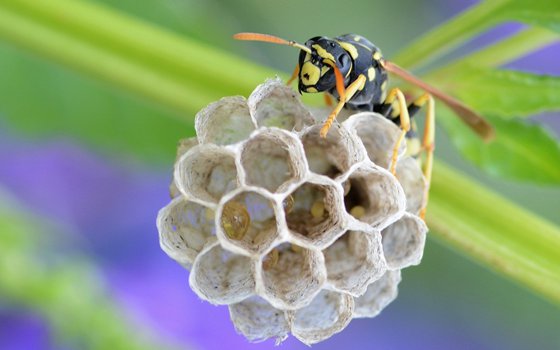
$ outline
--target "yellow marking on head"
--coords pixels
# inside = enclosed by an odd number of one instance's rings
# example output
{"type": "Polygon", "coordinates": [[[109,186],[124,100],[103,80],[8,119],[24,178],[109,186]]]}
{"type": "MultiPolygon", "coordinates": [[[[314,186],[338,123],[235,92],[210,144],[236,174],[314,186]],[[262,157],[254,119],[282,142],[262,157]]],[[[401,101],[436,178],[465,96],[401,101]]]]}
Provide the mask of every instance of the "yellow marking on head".
{"type": "Polygon", "coordinates": [[[331,60],[332,62],[336,62],[333,55],[326,50],[324,48],[317,44],[312,45],[312,47],[316,50],[318,55],[323,58],[331,60]]]}
{"type": "Polygon", "coordinates": [[[300,78],[304,85],[308,86],[311,85],[315,85],[318,81],[320,77],[320,69],[309,61],[306,61],[301,68],[300,74],[300,78]]]}
{"type": "Polygon", "coordinates": [[[323,65],[321,68],[321,74],[320,72],[321,77],[327,72],[328,72],[330,68],[331,67],[327,65],[323,65]]]}
{"type": "Polygon", "coordinates": [[[382,57],[382,56],[381,52],[377,51],[375,51],[372,56],[374,60],[379,61],[382,57]]]}
{"type": "Polygon", "coordinates": [[[358,56],[358,51],[355,46],[349,43],[345,42],[340,42],[339,40],[339,45],[351,55],[352,59],[354,59],[355,60],[358,56]]]}
{"type": "Polygon", "coordinates": [[[312,93],[316,93],[319,91],[316,88],[312,87],[307,87],[305,90],[305,92],[312,93]]]}
{"type": "Polygon", "coordinates": [[[374,80],[376,76],[376,72],[375,68],[371,67],[368,70],[368,77],[369,81],[373,81],[374,80]]]}

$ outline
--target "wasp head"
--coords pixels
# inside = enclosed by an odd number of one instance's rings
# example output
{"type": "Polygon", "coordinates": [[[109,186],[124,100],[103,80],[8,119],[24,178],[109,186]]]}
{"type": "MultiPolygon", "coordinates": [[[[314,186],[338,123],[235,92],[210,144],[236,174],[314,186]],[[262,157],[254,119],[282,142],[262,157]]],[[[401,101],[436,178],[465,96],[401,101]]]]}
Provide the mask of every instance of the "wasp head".
{"type": "Polygon", "coordinates": [[[299,62],[300,71],[299,76],[298,89],[300,93],[305,92],[309,93],[326,91],[332,88],[336,85],[336,81],[333,69],[331,65],[335,63],[345,78],[352,68],[352,60],[349,54],[339,45],[337,41],[324,37],[314,37],[306,42],[305,46],[311,49],[311,53],[304,51],[300,51],[299,62]]]}

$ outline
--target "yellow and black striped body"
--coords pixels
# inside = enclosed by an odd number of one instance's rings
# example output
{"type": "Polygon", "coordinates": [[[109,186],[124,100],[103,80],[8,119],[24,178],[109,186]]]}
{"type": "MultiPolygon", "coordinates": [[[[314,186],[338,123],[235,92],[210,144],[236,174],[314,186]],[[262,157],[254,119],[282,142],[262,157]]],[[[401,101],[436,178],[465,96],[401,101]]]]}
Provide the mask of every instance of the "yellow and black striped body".
{"type": "Polygon", "coordinates": [[[345,106],[347,108],[357,110],[373,111],[376,104],[380,104],[385,100],[387,85],[387,74],[379,62],[382,57],[380,50],[362,36],[351,34],[347,34],[332,39],[325,37],[314,37],[304,44],[311,49],[313,53],[300,52],[299,63],[300,70],[298,88],[300,92],[328,92],[338,99],[334,74],[330,66],[324,63],[325,59],[336,63],[344,77],[346,86],[362,74],[367,78],[366,82],[345,106]]]}
{"type": "MultiPolygon", "coordinates": [[[[396,100],[386,101],[388,85],[388,74],[381,64],[383,58],[380,50],[369,41],[360,35],[347,34],[332,39],[325,37],[314,37],[304,44],[312,50],[311,54],[304,51],[300,52],[299,60],[298,91],[308,93],[327,92],[337,99],[339,98],[333,69],[324,61],[329,60],[336,63],[345,79],[343,83],[346,87],[361,75],[365,76],[366,80],[356,93],[343,107],[349,109],[363,111],[374,111],[383,115],[400,126],[400,110],[396,100]]],[[[420,143],[417,137],[415,124],[412,120],[412,128],[406,135],[409,144],[408,153],[416,156],[420,151],[420,143]]],[[[424,101],[415,101],[408,105],[408,112],[411,117],[419,110],[424,101]]]]}

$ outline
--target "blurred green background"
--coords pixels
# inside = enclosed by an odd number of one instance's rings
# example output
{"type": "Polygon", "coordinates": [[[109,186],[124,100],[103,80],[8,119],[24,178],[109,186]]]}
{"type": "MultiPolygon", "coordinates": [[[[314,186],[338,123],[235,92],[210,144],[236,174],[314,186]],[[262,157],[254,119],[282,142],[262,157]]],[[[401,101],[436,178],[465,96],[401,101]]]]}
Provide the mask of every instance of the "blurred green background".
{"type": "MultiPolygon", "coordinates": [[[[192,126],[159,106],[20,49],[0,40],[0,206],[3,218],[9,217],[0,232],[0,349],[70,349],[118,347],[123,348],[161,346],[155,344],[202,349],[241,348],[272,348],[271,342],[251,346],[235,332],[228,319],[227,309],[200,302],[188,286],[186,272],[159,250],[155,220],[157,210],[168,202],[167,191],[177,140],[192,135],[192,126]],[[149,342],[137,341],[138,334],[148,335],[149,342]]],[[[313,348],[408,349],[560,349],[560,310],[519,286],[475,264],[434,239],[429,239],[421,266],[404,271],[398,299],[374,320],[354,320],[346,330],[313,348]]],[[[281,73],[291,73],[298,53],[290,48],[259,43],[242,43],[231,40],[232,33],[247,31],[268,33],[302,42],[316,35],[334,36],[350,32],[362,34],[381,48],[388,58],[419,36],[477,1],[290,1],[145,0],[97,1],[215,48],[225,50],[281,73]]],[[[458,167],[523,206],[560,225],[560,188],[517,183],[491,178],[465,163],[438,129],[436,156],[458,167]]],[[[560,48],[557,44],[508,66],[540,73],[559,74],[560,48]]],[[[517,31],[522,26],[506,23],[470,43],[458,53],[476,48],[517,31]]],[[[535,117],[559,134],[558,114],[535,117]]],[[[299,349],[305,347],[291,338],[281,347],[299,349]]]]}

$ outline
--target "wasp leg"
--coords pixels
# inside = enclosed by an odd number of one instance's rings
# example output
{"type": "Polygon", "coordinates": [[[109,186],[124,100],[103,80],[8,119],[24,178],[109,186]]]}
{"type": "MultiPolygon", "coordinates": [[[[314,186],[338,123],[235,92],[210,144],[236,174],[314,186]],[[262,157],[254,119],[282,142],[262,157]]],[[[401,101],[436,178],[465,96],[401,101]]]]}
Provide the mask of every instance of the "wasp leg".
{"type": "Polygon", "coordinates": [[[356,92],[362,89],[365,84],[366,80],[366,76],[362,74],[346,88],[342,87],[338,103],[325,122],[323,126],[320,131],[320,136],[325,138],[336,117],[346,103],[348,101],[354,96],[356,92]]]}
{"type": "MultiPolygon", "coordinates": [[[[393,149],[390,167],[390,171],[394,176],[396,172],[396,164],[398,156],[398,151],[401,145],[404,140],[407,133],[411,127],[410,123],[410,119],[406,102],[404,95],[401,90],[397,88],[393,88],[389,93],[386,98],[384,105],[392,106],[394,101],[398,103],[399,121],[399,125],[401,129],[401,133],[393,149]]],[[[392,109],[396,111],[395,107],[392,109]]]]}
{"type": "Polygon", "coordinates": [[[435,147],[435,109],[433,97],[428,93],[426,93],[412,103],[409,107],[420,109],[423,105],[427,103],[426,118],[422,143],[422,151],[426,152],[426,156],[424,162],[423,171],[426,182],[423,207],[420,211],[419,216],[423,219],[425,218],[427,203],[428,205],[429,190],[431,183],[431,179],[433,163],[433,155],[435,147]]]}
{"type": "Polygon", "coordinates": [[[328,107],[332,107],[334,104],[332,96],[328,93],[325,92],[323,96],[324,96],[324,99],[325,103],[328,107]]]}
{"type": "Polygon", "coordinates": [[[299,63],[297,63],[295,68],[290,78],[287,82],[286,85],[291,85],[291,84],[298,76],[300,70],[299,63]]]}

